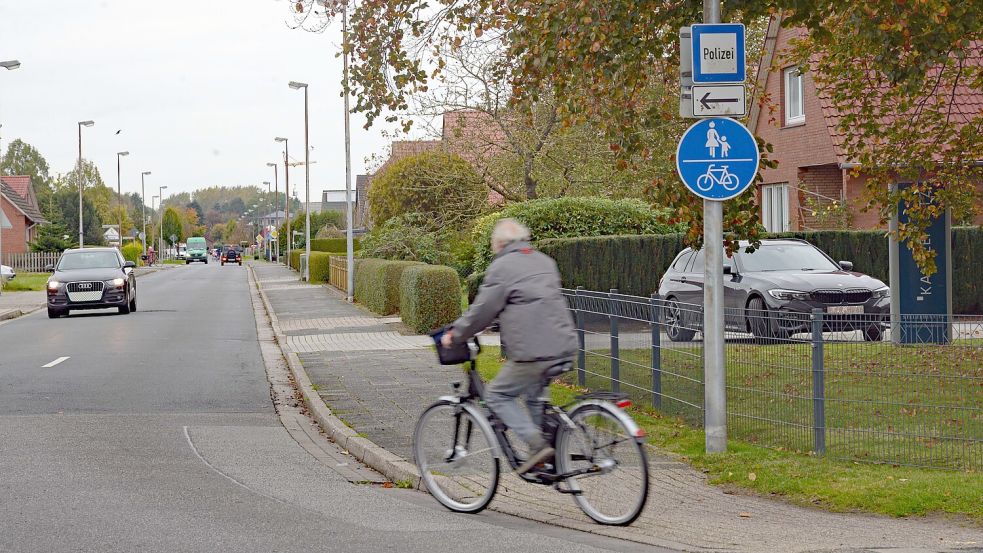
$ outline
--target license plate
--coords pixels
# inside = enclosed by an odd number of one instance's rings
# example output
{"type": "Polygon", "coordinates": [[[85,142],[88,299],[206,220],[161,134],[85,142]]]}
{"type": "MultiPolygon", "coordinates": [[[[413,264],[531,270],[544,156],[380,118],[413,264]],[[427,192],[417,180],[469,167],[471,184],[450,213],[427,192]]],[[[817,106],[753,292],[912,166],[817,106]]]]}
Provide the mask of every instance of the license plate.
{"type": "Polygon", "coordinates": [[[828,314],[851,315],[864,314],[864,306],[860,305],[855,306],[828,306],[828,314]]]}

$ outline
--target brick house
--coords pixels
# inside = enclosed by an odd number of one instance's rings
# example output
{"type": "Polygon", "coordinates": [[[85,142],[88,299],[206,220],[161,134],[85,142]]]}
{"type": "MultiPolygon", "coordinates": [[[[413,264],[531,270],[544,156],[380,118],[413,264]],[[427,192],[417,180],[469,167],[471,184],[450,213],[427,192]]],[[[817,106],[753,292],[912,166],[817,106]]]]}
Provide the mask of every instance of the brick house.
{"type": "Polygon", "coordinates": [[[46,222],[40,211],[37,198],[31,185],[30,176],[0,176],[0,205],[6,218],[10,221],[12,228],[2,230],[2,250],[4,255],[30,252],[29,243],[37,237],[37,226],[46,222]]]}
{"type": "MultiPolygon", "coordinates": [[[[810,74],[800,74],[792,63],[782,60],[782,52],[788,48],[790,40],[803,34],[804,30],[783,28],[779,18],[772,18],[767,31],[764,56],[758,70],[757,83],[767,97],[777,104],[777,110],[764,109],[759,100],[752,104],[747,125],[753,133],[775,147],[771,159],[778,160],[778,168],[762,170],[763,182],[756,191],[762,222],[768,231],[819,230],[833,226],[836,222],[823,221],[812,214],[814,210],[835,202],[844,202],[849,207],[853,229],[879,229],[879,217],[875,210],[862,212],[865,174],[852,174],[850,160],[845,156],[842,137],[838,130],[839,116],[825,97],[819,94],[810,74]]],[[[953,111],[968,120],[983,109],[983,93],[966,89],[952,98],[953,111]]]]}

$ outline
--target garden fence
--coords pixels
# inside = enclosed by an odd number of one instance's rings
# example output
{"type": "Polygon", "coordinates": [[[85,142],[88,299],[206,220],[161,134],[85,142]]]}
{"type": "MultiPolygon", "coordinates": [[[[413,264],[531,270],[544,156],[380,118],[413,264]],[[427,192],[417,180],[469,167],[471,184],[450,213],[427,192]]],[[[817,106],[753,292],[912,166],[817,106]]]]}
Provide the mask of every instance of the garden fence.
{"type": "MultiPolygon", "coordinates": [[[[810,313],[782,313],[731,308],[724,309],[728,328],[725,353],[729,437],[769,447],[854,460],[952,469],[983,470],[983,321],[978,317],[908,317],[892,322],[887,315],[834,315],[817,309],[810,313]]],[[[568,289],[563,291],[575,319],[580,346],[575,377],[578,384],[594,390],[619,391],[642,403],[701,427],[703,421],[703,348],[700,332],[702,305],[660,298],[623,295],[614,290],[607,292],[568,289]]]]}
{"type": "Polygon", "coordinates": [[[39,273],[46,272],[46,267],[57,263],[61,253],[59,252],[30,252],[26,253],[4,253],[2,264],[10,266],[17,272],[32,272],[39,273]]]}

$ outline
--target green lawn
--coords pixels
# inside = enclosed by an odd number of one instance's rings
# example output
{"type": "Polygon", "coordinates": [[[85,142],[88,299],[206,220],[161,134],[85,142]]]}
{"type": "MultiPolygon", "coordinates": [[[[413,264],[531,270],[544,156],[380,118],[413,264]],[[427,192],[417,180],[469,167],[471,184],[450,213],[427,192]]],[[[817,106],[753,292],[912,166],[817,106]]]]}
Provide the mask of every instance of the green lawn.
{"type": "MultiPolygon", "coordinates": [[[[965,340],[949,346],[894,346],[888,343],[841,343],[825,345],[826,448],[828,457],[983,471],[983,342],[965,340]]],[[[727,344],[728,421],[731,435],[744,441],[794,451],[813,450],[813,404],[811,346],[805,343],[776,345],[727,344]]],[[[698,345],[662,348],[662,411],[698,427],[702,413],[702,351],[698,345]]],[[[644,405],[652,405],[651,350],[647,348],[620,351],[622,390],[644,405]]],[[[599,390],[611,389],[609,351],[596,349],[587,356],[587,387],[599,390]]]]}
{"type": "MultiPolygon", "coordinates": [[[[763,428],[744,430],[731,418],[731,438],[727,454],[704,454],[704,433],[682,418],[648,408],[647,401],[629,408],[632,414],[647,433],[649,442],[704,471],[712,484],[742,488],[763,496],[780,497],[793,503],[818,507],[833,511],[862,511],[898,516],[941,514],[966,515],[977,523],[983,523],[983,478],[974,470],[944,470],[866,463],[812,455],[791,450],[760,447],[739,436],[752,432],[764,432],[763,428]]],[[[746,368],[743,373],[729,374],[728,382],[764,386],[763,382],[779,381],[768,385],[771,389],[792,391],[795,386],[802,386],[801,375],[786,375],[774,367],[774,355],[786,355],[785,351],[766,353],[742,351],[752,369],[746,368]]],[[[842,371],[832,389],[858,397],[865,397],[863,371],[842,371]]],[[[729,396],[732,408],[750,409],[752,413],[774,413],[782,399],[758,400],[729,396]]],[[[486,348],[478,361],[484,379],[492,378],[500,366],[498,348],[486,348]]],[[[896,351],[886,355],[891,345],[868,345],[875,350],[850,361],[860,364],[899,358],[896,351]]],[[[555,403],[564,404],[572,400],[579,389],[566,382],[552,385],[551,394],[555,403]]],[[[884,382],[884,390],[907,394],[913,377],[896,377],[893,385],[884,382]]],[[[905,351],[901,357],[906,361],[923,361],[939,354],[905,351]]],[[[932,374],[939,368],[925,364],[906,367],[906,373],[932,374]]],[[[979,396],[963,391],[952,401],[975,401],[976,408],[981,405],[979,396]]],[[[943,399],[946,393],[921,390],[919,397],[943,399]]],[[[848,421],[858,413],[848,410],[841,420],[848,421]]],[[[948,370],[954,374],[975,362],[968,360],[962,367],[948,370]]],[[[683,393],[688,388],[677,384],[674,392],[683,393]]],[[[758,346],[727,346],[746,349],[758,346]]],[[[976,357],[975,368],[979,372],[980,363],[976,357]]],[[[982,348],[976,347],[977,356],[982,348]]]]}
{"type": "Polygon", "coordinates": [[[16,277],[3,285],[3,290],[11,292],[20,291],[44,291],[50,273],[18,273],[16,277]]]}

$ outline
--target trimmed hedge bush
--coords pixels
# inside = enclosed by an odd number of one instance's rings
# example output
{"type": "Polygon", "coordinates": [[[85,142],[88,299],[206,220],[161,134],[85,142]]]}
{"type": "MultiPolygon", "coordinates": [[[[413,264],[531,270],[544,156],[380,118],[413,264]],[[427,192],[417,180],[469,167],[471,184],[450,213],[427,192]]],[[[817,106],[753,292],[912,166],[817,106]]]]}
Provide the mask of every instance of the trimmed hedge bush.
{"type": "Polygon", "coordinates": [[[500,218],[511,217],[517,219],[528,227],[534,241],[555,238],[600,236],[605,235],[640,235],[668,233],[684,229],[665,223],[670,215],[668,210],[654,208],[640,200],[634,199],[613,200],[596,197],[564,197],[529,201],[507,205],[503,210],[480,218],[475,222],[471,236],[475,247],[474,271],[480,272],[485,270],[493,257],[490,246],[490,237],[495,224],[500,218]]]}
{"type": "Polygon", "coordinates": [[[400,305],[400,280],[403,272],[407,267],[425,265],[419,262],[403,261],[393,261],[377,259],[361,259],[356,267],[355,280],[355,300],[373,312],[383,315],[388,315],[398,312],[400,305]]]}
{"type": "Polygon", "coordinates": [[[582,285],[585,289],[604,291],[614,288],[625,294],[647,296],[657,290],[660,277],[675,257],[685,246],[683,233],[659,235],[610,236],[545,240],[536,243],[539,250],[556,260],[565,287],[574,288],[582,285]]]}
{"type": "Polygon", "coordinates": [[[329,270],[331,256],[346,255],[343,253],[314,251],[312,250],[309,270],[310,280],[311,283],[326,283],[329,281],[330,269],[329,270]]]}
{"type": "Polygon", "coordinates": [[[477,294],[485,275],[484,271],[479,273],[473,273],[465,279],[465,284],[467,291],[468,304],[474,303],[477,294]]]}
{"type": "MultiPolygon", "coordinates": [[[[326,238],[322,239],[311,239],[311,250],[321,252],[347,252],[347,238],[326,238]]],[[[353,238],[353,247],[355,251],[360,250],[360,240],[357,238],[353,238]]]]}
{"type": "Polygon", "coordinates": [[[300,257],[304,250],[293,249],[290,253],[290,266],[294,271],[299,271],[300,265],[300,257]]]}
{"type": "MultiPolygon", "coordinates": [[[[537,243],[538,248],[556,260],[565,287],[582,286],[587,289],[605,291],[615,287],[625,294],[646,296],[657,290],[660,278],[677,253],[685,247],[682,234],[665,235],[613,236],[543,240],[537,243]]],[[[809,241],[837,261],[844,260],[853,262],[855,270],[887,282],[889,277],[888,240],[883,231],[824,231],[771,234],[767,238],[797,238],[809,241]]],[[[953,273],[953,312],[959,314],[983,314],[983,247],[983,227],[961,227],[953,229],[952,257],[953,273]]],[[[481,284],[468,279],[469,296],[481,284]]]]}
{"type": "Polygon", "coordinates": [[[461,285],[457,271],[448,266],[420,265],[405,268],[402,272],[400,283],[400,299],[399,310],[403,323],[417,332],[424,333],[454,321],[461,313],[460,289],[461,285]]]}
{"type": "Polygon", "coordinates": [[[130,261],[140,265],[141,263],[140,258],[143,252],[143,245],[138,241],[131,241],[131,242],[123,246],[120,251],[126,261],[130,261]]]}

